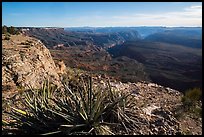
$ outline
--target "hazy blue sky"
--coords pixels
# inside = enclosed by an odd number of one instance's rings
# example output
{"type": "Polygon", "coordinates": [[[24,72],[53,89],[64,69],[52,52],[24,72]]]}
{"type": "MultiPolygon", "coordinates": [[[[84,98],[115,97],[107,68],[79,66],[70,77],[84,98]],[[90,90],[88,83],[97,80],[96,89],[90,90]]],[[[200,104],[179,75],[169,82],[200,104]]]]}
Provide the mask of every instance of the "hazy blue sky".
{"type": "Polygon", "coordinates": [[[12,26],[20,26],[49,27],[67,27],[90,26],[94,27],[101,26],[202,26],[202,2],[2,2],[2,25],[12,26]]]}

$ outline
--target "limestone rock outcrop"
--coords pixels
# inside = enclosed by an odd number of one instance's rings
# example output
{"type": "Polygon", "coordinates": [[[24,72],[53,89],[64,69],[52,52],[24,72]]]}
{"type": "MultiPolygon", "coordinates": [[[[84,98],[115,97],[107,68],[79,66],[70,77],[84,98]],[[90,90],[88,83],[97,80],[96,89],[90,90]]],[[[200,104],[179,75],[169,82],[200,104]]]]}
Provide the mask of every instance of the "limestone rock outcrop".
{"type": "Polygon", "coordinates": [[[60,80],[59,75],[58,75],[56,66],[49,51],[43,44],[41,41],[34,38],[21,35],[12,35],[10,36],[10,40],[4,40],[5,35],[2,35],[2,82],[3,90],[9,89],[10,88],[23,87],[26,89],[31,87],[34,88],[40,88],[45,80],[48,80],[55,85],[59,86],[60,84],[60,80]]]}

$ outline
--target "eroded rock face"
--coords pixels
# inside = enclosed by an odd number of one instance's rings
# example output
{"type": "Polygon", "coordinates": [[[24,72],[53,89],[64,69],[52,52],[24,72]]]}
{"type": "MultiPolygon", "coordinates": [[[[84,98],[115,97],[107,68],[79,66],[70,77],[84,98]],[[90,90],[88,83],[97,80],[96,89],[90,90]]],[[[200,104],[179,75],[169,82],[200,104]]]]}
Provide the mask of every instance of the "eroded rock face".
{"type": "Polygon", "coordinates": [[[3,87],[24,87],[25,89],[29,88],[29,86],[33,88],[40,88],[45,80],[49,79],[49,81],[58,86],[60,85],[59,78],[55,64],[48,49],[41,43],[41,41],[34,38],[21,35],[11,35],[10,40],[4,40],[4,36],[2,36],[2,69],[2,83],[3,87]]]}

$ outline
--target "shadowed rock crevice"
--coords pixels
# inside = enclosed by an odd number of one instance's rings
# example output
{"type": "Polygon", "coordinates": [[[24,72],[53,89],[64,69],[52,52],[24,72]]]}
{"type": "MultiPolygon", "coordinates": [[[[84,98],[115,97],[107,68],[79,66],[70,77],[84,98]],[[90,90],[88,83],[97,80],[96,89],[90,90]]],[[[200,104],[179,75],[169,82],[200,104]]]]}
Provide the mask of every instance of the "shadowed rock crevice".
{"type": "Polygon", "coordinates": [[[12,79],[16,85],[16,86],[20,86],[20,84],[18,82],[18,75],[16,74],[15,73],[12,79]]]}

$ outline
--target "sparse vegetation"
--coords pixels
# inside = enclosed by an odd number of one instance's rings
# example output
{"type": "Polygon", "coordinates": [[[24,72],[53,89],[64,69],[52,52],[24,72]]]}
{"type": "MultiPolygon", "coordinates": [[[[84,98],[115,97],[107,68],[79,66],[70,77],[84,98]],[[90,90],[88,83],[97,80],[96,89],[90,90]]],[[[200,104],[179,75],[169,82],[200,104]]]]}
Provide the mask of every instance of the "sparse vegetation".
{"type": "Polygon", "coordinates": [[[17,35],[20,34],[20,31],[16,28],[12,26],[8,27],[4,25],[3,27],[2,25],[2,34],[8,34],[8,33],[13,35],[17,35]]]}
{"type": "Polygon", "coordinates": [[[183,106],[185,110],[186,111],[195,113],[199,115],[200,116],[202,116],[202,108],[200,106],[199,102],[201,101],[202,93],[200,88],[192,88],[194,89],[190,89],[185,92],[185,94],[182,99],[183,106]]]}
{"type": "Polygon", "coordinates": [[[4,25],[2,28],[2,34],[6,34],[7,32],[7,26],[4,25]]]}
{"type": "MultiPolygon", "coordinates": [[[[49,82],[45,83],[41,90],[37,90],[31,89],[30,92],[26,92],[22,93],[21,98],[22,96],[20,107],[21,108],[11,107],[11,112],[7,112],[14,121],[14,122],[9,123],[10,126],[14,128],[14,127],[20,130],[21,134],[42,134],[47,135],[52,134],[77,135],[81,134],[100,135],[109,135],[117,133],[118,130],[128,133],[135,130],[132,129],[136,128],[135,123],[136,123],[133,112],[129,110],[133,105],[133,101],[127,93],[113,91],[111,88],[110,83],[107,83],[107,87],[103,89],[98,87],[99,88],[93,88],[92,78],[88,77],[84,78],[80,77],[78,81],[78,85],[73,85],[68,81],[63,83],[63,90],[56,88],[50,87],[49,82]]],[[[5,121],[4,124],[8,125],[5,121]]]]}

